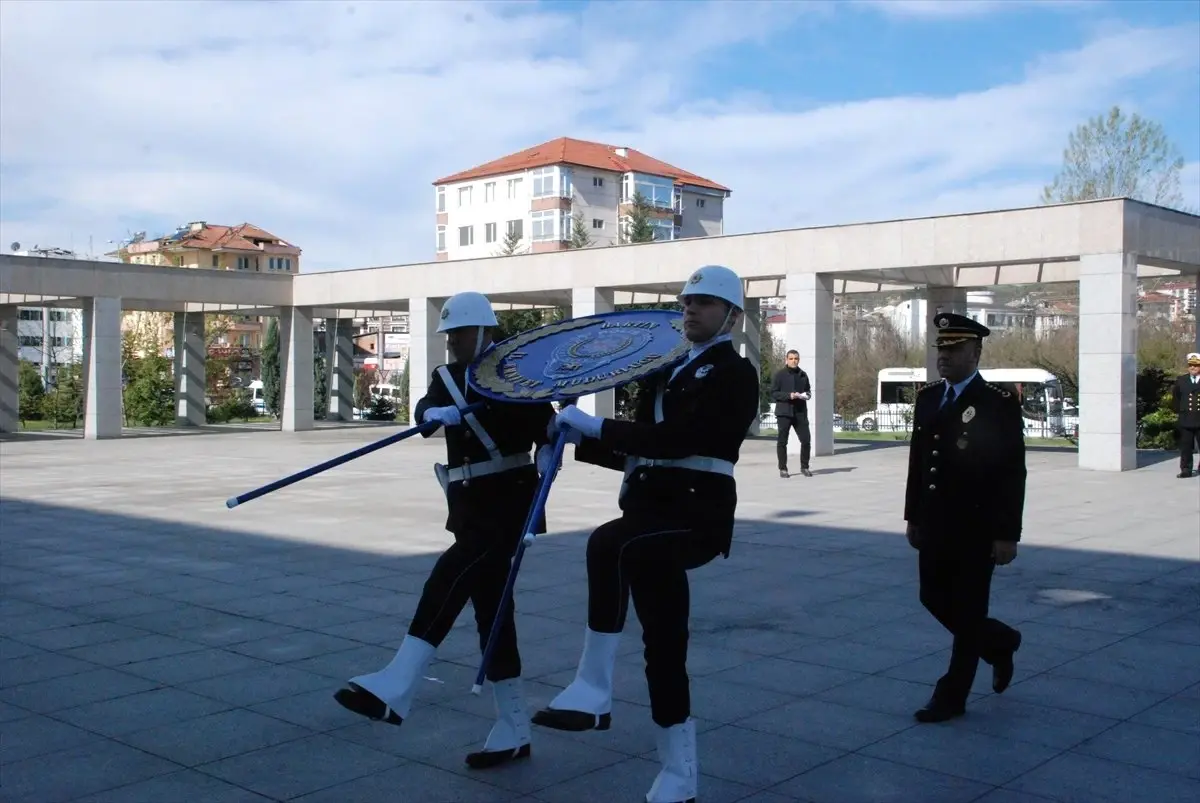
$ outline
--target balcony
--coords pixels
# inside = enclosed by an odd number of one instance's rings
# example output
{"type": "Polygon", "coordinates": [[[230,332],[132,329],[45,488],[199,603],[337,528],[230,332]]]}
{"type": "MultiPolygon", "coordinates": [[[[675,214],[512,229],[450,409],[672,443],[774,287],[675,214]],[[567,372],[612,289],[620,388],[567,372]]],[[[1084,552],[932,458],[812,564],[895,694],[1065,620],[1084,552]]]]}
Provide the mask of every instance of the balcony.
{"type": "Polygon", "coordinates": [[[530,212],[541,212],[557,210],[569,211],[574,190],[572,169],[564,166],[549,166],[529,170],[528,175],[531,180],[530,191],[531,202],[530,212]]]}

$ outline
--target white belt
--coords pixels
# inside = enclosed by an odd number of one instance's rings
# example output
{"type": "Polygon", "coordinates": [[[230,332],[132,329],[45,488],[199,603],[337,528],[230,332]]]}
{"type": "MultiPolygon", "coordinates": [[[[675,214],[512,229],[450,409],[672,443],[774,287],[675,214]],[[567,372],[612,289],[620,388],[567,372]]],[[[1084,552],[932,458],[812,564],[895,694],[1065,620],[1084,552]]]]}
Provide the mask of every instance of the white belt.
{"type": "Polygon", "coordinates": [[[489,460],[480,463],[466,464],[446,471],[446,482],[454,482],[476,478],[531,465],[533,461],[529,453],[522,453],[489,460]]]}
{"type": "Polygon", "coordinates": [[[626,471],[627,475],[638,467],[660,467],[681,468],[726,475],[730,477],[734,476],[734,464],[726,460],[709,457],[693,455],[688,457],[676,459],[654,459],[638,457],[629,457],[626,461],[626,471]]]}

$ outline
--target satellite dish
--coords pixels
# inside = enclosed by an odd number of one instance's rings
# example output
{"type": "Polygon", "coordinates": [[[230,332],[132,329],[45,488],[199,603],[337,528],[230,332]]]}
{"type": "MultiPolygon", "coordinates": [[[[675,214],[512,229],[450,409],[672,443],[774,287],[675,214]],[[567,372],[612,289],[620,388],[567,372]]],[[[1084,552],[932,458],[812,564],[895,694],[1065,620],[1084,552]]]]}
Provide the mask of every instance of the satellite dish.
{"type": "Polygon", "coordinates": [[[13,252],[20,250],[20,243],[15,241],[11,243],[10,247],[13,252]]]}

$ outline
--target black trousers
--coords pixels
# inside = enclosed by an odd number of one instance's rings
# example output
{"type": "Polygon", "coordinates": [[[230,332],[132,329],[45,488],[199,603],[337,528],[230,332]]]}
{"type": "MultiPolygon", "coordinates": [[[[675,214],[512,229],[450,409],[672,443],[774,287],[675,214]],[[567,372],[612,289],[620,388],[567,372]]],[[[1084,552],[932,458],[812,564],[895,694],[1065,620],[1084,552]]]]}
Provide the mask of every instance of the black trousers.
{"type": "Polygon", "coordinates": [[[1200,450],[1200,427],[1178,427],[1178,434],[1180,457],[1180,465],[1181,471],[1190,472],[1192,468],[1192,459],[1195,452],[1200,450]]]}
{"type": "Polygon", "coordinates": [[[718,538],[705,530],[675,521],[637,516],[625,516],[602,525],[591,534],[587,547],[587,562],[589,595],[588,626],[600,633],[619,633],[624,629],[630,596],[643,630],[645,670],[654,723],[664,728],[683,723],[690,717],[690,684],[686,666],[689,632],[690,595],[687,571],[703,566],[721,553],[718,538]]]}
{"type": "MultiPolygon", "coordinates": [[[[485,649],[507,580],[512,558],[522,533],[519,526],[502,528],[473,528],[454,534],[455,542],[439,557],[426,582],[408,633],[439,647],[468,601],[473,605],[481,653],[485,649]]],[[[507,608],[487,672],[487,679],[493,682],[519,677],[522,671],[517,639],[514,602],[507,608]]]]}
{"type": "Polygon", "coordinates": [[[800,465],[802,470],[809,468],[811,449],[811,435],[807,415],[795,416],[777,417],[777,453],[778,467],[780,471],[786,471],[788,466],[787,448],[790,431],[794,429],[799,437],[801,444],[800,465]]]}
{"type": "Polygon", "coordinates": [[[952,705],[964,705],[974,682],[980,657],[990,665],[1010,654],[1016,645],[1017,631],[1004,623],[988,616],[991,581],[995,566],[990,543],[946,546],[936,544],[922,545],[919,556],[920,598],[922,604],[953,636],[952,652],[947,671],[937,682],[934,696],[952,705]]]}

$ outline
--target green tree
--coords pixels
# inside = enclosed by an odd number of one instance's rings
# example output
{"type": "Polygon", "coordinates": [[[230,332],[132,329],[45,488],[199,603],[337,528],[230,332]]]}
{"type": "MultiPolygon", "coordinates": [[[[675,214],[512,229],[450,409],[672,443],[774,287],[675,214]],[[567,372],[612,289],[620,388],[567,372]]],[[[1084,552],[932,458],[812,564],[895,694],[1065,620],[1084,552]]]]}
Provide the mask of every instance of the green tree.
{"type": "Polygon", "coordinates": [[[32,420],[38,420],[42,419],[44,408],[45,390],[39,370],[29,361],[21,360],[19,364],[18,381],[18,413],[21,423],[32,420]]]}
{"type": "Polygon", "coordinates": [[[568,248],[575,249],[581,249],[590,247],[593,243],[590,232],[584,220],[582,212],[576,211],[572,217],[572,227],[571,236],[568,244],[568,248]]]}
{"type": "Polygon", "coordinates": [[[313,409],[314,419],[321,420],[327,417],[330,401],[330,396],[327,377],[325,354],[320,350],[314,349],[313,361],[314,383],[313,409]]]}
{"type": "Polygon", "coordinates": [[[1184,161],[1177,148],[1167,137],[1161,125],[1136,115],[1126,117],[1118,106],[1113,106],[1106,115],[1099,115],[1078,126],[1069,136],[1060,171],[1051,183],[1043,188],[1042,203],[1072,202],[1123,196],[1162,206],[1183,209],[1183,198],[1180,188],[1180,175],[1184,161]]]}
{"type": "Polygon", "coordinates": [[[271,317],[268,326],[264,344],[262,349],[261,366],[265,410],[271,415],[277,417],[281,414],[281,386],[279,324],[278,317],[271,317]]]}
{"type": "Polygon", "coordinates": [[[158,354],[147,354],[138,360],[130,376],[130,381],[124,392],[125,415],[127,420],[146,426],[174,424],[176,414],[174,382],[172,361],[158,354]]]}
{"type": "Polygon", "coordinates": [[[522,239],[519,234],[510,229],[506,234],[499,249],[496,253],[497,256],[507,256],[519,254],[522,249],[520,244],[522,239]]]}
{"type": "Polygon", "coordinates": [[[625,225],[620,228],[620,242],[625,244],[651,242],[655,239],[655,228],[651,223],[655,210],[641,193],[635,193],[629,212],[625,217],[625,225]]]}
{"type": "Polygon", "coordinates": [[[43,403],[44,416],[51,420],[56,428],[63,423],[69,423],[70,428],[75,428],[84,414],[84,394],[82,366],[81,362],[58,365],[53,388],[46,393],[43,403]]]}

